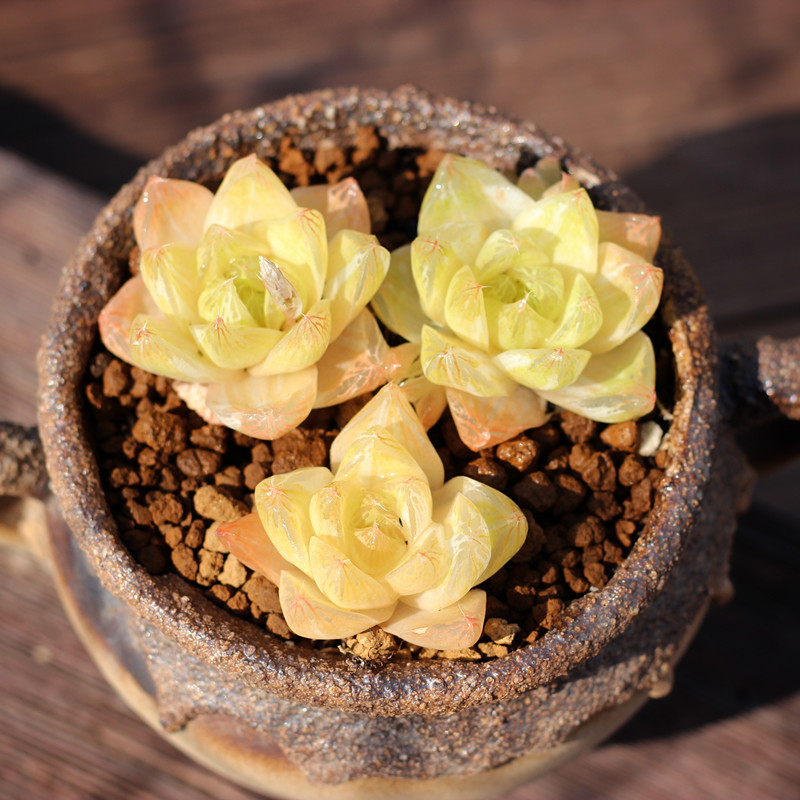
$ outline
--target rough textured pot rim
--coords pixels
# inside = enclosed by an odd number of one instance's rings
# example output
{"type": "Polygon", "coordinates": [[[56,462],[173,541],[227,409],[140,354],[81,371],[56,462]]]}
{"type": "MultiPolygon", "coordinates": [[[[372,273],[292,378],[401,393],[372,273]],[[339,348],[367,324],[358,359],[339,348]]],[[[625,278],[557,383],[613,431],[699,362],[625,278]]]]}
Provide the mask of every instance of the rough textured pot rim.
{"type": "Polygon", "coordinates": [[[570,604],[564,626],[503,658],[487,662],[446,661],[390,663],[379,672],[352,669],[343,657],[274,639],[253,624],[235,618],[177,575],[151,576],[126,552],[105,499],[82,410],[82,380],[95,337],[97,314],[121,281],[131,240],[131,209],[150,174],[217,181],[229,164],[246,151],[270,154],[285,131],[293,133],[300,146],[311,147],[323,138],[352,141],[359,126],[376,124],[391,146],[417,146],[465,153],[512,171],[520,160],[555,153],[575,175],[621,210],[642,210],[641,202],[607,170],[530,123],[517,121],[477,104],[434,96],[410,86],[388,91],[345,88],[294,96],[244,112],[236,112],[192,133],[141,170],[104,208],[63,273],[52,317],[39,354],[40,391],[39,424],[52,485],[66,520],[105,587],[180,645],[228,675],[300,702],[376,715],[447,713],[488,701],[516,695],[561,678],[617,637],[662,588],[688,537],[708,480],[718,418],[716,404],[717,368],[713,332],[701,290],[681,253],[666,240],[659,257],[667,278],[661,312],[672,343],[676,373],[674,418],[670,433],[671,456],[646,531],[606,587],[570,604]]]}

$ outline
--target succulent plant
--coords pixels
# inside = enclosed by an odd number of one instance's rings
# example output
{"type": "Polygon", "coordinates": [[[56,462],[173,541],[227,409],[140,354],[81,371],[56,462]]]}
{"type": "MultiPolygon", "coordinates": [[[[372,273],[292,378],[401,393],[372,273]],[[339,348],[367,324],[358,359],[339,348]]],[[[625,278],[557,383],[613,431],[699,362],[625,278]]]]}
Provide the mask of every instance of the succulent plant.
{"type": "Polygon", "coordinates": [[[254,491],[257,512],[221,526],[217,533],[243,563],[278,584],[280,602],[288,627],[297,634],[312,639],[340,639],[376,626],[414,644],[452,651],[473,645],[481,634],[485,613],[486,593],[473,587],[496,572],[522,545],[528,528],[524,514],[506,495],[467,477],[457,477],[444,484],[442,463],[404,392],[393,382],[382,388],[341,431],[331,446],[331,468],[310,467],[268,477],[254,491]]]}
{"type": "Polygon", "coordinates": [[[658,217],[595,210],[587,191],[552,158],[542,159],[535,168],[524,171],[516,185],[495,170],[475,160],[448,154],[440,163],[422,203],[416,240],[392,253],[390,271],[371,305],[386,327],[420,346],[420,371],[432,386],[424,387],[416,375],[413,391],[433,408],[443,408],[445,397],[464,443],[476,450],[506,440],[524,429],[544,423],[547,401],[600,422],[618,422],[642,416],[655,406],[653,347],[641,328],[657,309],[663,281],[662,271],[652,264],[661,234],[658,217]]]}
{"type": "Polygon", "coordinates": [[[274,439],[298,425],[314,407],[332,405],[382,385],[409,357],[408,348],[390,349],[366,306],[388,271],[389,254],[370,233],[366,200],[352,177],[332,186],[305,187],[289,191],[269,167],[253,155],[234,162],[215,194],[195,182],[151,177],[134,209],[133,228],[141,254],[139,273],[126,282],[101,313],[99,323],[103,343],[117,356],[148,371],[174,379],[177,392],[204,417],[259,438],[274,439]]]}

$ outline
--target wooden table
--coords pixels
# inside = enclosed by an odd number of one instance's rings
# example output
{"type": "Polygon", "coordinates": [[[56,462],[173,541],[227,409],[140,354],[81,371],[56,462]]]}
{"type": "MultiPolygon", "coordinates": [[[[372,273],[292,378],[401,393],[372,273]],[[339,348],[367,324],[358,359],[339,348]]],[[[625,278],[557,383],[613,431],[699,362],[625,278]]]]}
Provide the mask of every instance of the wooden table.
{"type": "MultiPolygon", "coordinates": [[[[0,418],[29,423],[35,420],[33,358],[62,265],[104,201],[144,161],[195,125],[208,122],[225,111],[325,85],[418,83],[434,91],[490,103],[559,133],[624,175],[673,230],[703,281],[722,337],[759,334],[800,335],[800,236],[796,233],[800,204],[800,9],[795,0],[725,3],[543,2],[391,2],[300,0],[295,2],[98,0],[5,0],[0,7],[0,297],[0,418]]],[[[725,608],[714,609],[680,668],[672,695],[652,703],[609,743],[508,796],[516,800],[800,798],[800,649],[797,577],[800,566],[800,469],[796,463],[762,480],[738,533],[732,571],[737,597],[725,608]]],[[[184,759],[129,712],[104,683],[66,622],[45,569],[22,550],[4,546],[0,554],[0,796],[9,800],[254,798],[184,759]]]]}

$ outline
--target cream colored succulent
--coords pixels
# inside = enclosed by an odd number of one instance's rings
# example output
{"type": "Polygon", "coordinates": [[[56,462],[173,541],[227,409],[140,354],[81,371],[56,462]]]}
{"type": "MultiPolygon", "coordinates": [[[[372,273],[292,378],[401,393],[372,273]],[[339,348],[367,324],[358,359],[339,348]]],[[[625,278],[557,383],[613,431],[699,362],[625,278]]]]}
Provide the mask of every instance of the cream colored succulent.
{"type": "Polygon", "coordinates": [[[409,360],[408,347],[390,350],[369,310],[365,308],[387,272],[390,256],[371,233],[366,199],[353,178],[332,186],[312,186],[289,191],[267,165],[252,155],[233,163],[215,194],[197,183],[152,177],[135,207],[132,226],[141,252],[140,273],[126,282],[99,316],[100,333],[107,348],[130,363],[175,380],[178,393],[209,421],[219,422],[259,438],[274,439],[298,425],[314,407],[332,405],[378,387],[390,377],[394,367],[409,360]]]}
{"type": "Polygon", "coordinates": [[[220,527],[217,533],[240,560],[278,585],[280,602],[288,627],[297,634],[312,639],[337,639],[353,635],[376,625],[413,644],[452,651],[473,645],[481,635],[487,595],[474,587],[497,571],[522,545],[528,528],[524,514],[507,496],[467,477],[457,477],[444,484],[442,463],[404,392],[392,382],[386,386],[349,422],[332,443],[331,468],[312,467],[272,476],[258,484],[255,494],[256,513],[220,527]]]}
{"type": "Polygon", "coordinates": [[[420,371],[432,385],[426,389],[416,376],[413,392],[431,407],[442,408],[446,399],[464,442],[474,449],[498,443],[525,429],[543,424],[547,401],[601,422],[617,422],[638,417],[653,409],[655,372],[653,346],[641,329],[657,309],[663,282],[662,271],[652,263],[661,233],[657,217],[598,211],[574,177],[562,174],[555,159],[542,159],[536,169],[526,170],[515,185],[498,172],[477,161],[448,154],[441,162],[423,201],[415,242],[394,252],[388,276],[373,301],[374,311],[387,327],[420,347],[420,371]]]}

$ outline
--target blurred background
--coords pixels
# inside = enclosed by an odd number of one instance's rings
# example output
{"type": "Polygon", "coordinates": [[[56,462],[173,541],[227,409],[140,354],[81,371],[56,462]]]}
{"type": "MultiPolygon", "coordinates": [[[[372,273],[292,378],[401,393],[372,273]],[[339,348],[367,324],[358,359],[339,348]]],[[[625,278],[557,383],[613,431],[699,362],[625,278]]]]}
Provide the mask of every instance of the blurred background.
{"type": "MultiPolygon", "coordinates": [[[[704,284],[721,339],[747,335],[800,336],[800,4],[795,0],[563,0],[554,3],[495,0],[3,0],[0,4],[0,267],[5,284],[0,301],[0,419],[35,422],[35,353],[61,267],[101,206],[144,163],[190,130],[236,108],[248,108],[292,93],[345,84],[389,88],[411,82],[433,92],[481,102],[558,134],[628,180],[680,242],[704,284]]],[[[800,646],[797,628],[796,574],[800,564],[800,467],[784,467],[763,480],[739,531],[732,573],[738,594],[732,605],[714,611],[683,664],[672,696],[651,705],[610,743],[512,796],[516,798],[797,798],[800,740],[800,646]]],[[[64,621],[46,574],[23,554],[5,549],[0,580],[0,654],[6,675],[0,727],[0,796],[11,798],[252,798],[182,759],[133,718],[105,686],[64,621]]]]}

